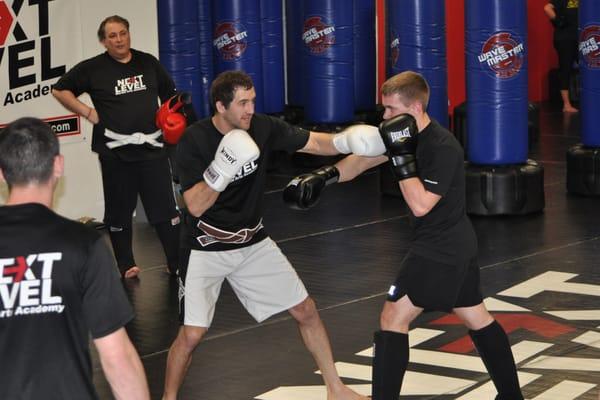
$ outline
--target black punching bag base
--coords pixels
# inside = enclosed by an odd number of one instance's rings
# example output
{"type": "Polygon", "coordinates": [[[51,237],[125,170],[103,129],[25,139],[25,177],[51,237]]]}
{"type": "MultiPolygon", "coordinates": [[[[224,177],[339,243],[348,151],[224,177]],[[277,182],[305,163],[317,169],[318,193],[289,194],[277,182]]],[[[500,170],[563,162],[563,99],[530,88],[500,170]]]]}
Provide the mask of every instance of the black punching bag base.
{"type": "Polygon", "coordinates": [[[467,162],[465,166],[466,172],[466,193],[467,213],[474,215],[523,215],[542,211],[545,205],[543,167],[534,160],[528,160],[523,164],[503,165],[497,166],[472,164],[467,162]]]}
{"type": "Polygon", "coordinates": [[[567,191],[570,193],[588,196],[596,196],[600,195],[600,147],[587,147],[582,144],[576,144],[567,150],[567,191]]]}

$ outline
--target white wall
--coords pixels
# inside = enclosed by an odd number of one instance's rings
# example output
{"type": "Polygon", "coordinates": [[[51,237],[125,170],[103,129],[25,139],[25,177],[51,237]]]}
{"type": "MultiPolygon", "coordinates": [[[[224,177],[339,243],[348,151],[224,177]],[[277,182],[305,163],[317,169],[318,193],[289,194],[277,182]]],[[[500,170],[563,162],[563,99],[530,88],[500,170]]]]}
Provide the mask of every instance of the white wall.
{"type": "MultiPolygon", "coordinates": [[[[50,31],[60,29],[52,7],[59,2],[69,5],[71,10],[79,11],[81,24],[79,37],[75,37],[70,40],[59,40],[52,43],[52,47],[59,47],[58,51],[68,52],[71,46],[73,51],[79,51],[80,45],[83,50],[81,60],[91,57],[105,50],[97,40],[96,31],[101,21],[107,16],[118,14],[129,20],[132,43],[132,47],[158,56],[158,40],[156,6],[155,0],[56,0],[49,3],[50,11],[50,31]]],[[[65,175],[56,191],[54,208],[59,213],[73,219],[86,216],[102,220],[104,207],[99,165],[96,154],[90,151],[92,126],[82,118],[82,135],[61,138],[61,151],[65,158],[65,175]]],[[[3,113],[0,122],[5,124],[19,117],[29,115],[43,117],[70,114],[67,110],[57,107],[51,95],[47,95],[43,102],[19,108],[15,107],[12,113],[3,113]],[[46,104],[50,111],[44,113],[37,109],[40,104],[46,104]]],[[[7,189],[5,184],[0,184],[0,205],[6,201],[7,189]]],[[[8,75],[5,68],[1,68],[0,79],[5,80],[8,75]]],[[[82,100],[90,104],[88,96],[81,96],[82,100]]],[[[14,2],[8,0],[9,7],[14,2]]],[[[74,65],[67,65],[68,70],[74,65]]],[[[7,45],[11,44],[9,38],[7,45]]]]}

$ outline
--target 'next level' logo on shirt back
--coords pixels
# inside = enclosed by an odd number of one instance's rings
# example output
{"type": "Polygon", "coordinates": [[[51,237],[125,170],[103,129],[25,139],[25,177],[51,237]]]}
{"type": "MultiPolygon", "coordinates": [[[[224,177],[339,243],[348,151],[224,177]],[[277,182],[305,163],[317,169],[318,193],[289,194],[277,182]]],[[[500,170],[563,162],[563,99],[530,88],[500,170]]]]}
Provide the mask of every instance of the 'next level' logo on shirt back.
{"type": "Polygon", "coordinates": [[[52,271],[54,262],[62,259],[62,253],[54,252],[52,253],[44,253],[0,259],[0,318],[8,318],[23,315],[54,313],[62,313],[65,307],[61,296],[52,296],[52,271]]]}

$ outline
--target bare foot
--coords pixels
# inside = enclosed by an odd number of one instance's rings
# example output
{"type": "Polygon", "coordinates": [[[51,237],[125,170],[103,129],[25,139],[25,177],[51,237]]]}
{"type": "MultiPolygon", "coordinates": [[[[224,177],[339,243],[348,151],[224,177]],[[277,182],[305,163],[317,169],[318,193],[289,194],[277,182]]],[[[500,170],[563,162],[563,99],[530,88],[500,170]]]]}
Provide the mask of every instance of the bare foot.
{"type": "Polygon", "coordinates": [[[327,400],[368,400],[370,397],[363,396],[357,393],[344,385],[337,393],[328,392],[327,400]]]}
{"type": "Polygon", "coordinates": [[[564,106],[562,111],[564,112],[571,113],[575,113],[580,111],[572,106],[564,106]]]}
{"type": "Polygon", "coordinates": [[[135,266],[134,266],[130,268],[124,273],[124,278],[127,279],[137,278],[139,274],[141,271],[139,267],[135,266]]]}

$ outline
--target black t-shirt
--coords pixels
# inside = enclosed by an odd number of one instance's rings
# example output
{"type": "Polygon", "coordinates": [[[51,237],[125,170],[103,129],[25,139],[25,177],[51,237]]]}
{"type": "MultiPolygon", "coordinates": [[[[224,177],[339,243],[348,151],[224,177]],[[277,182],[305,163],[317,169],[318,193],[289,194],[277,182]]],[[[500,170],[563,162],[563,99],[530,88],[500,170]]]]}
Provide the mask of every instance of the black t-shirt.
{"type": "MultiPolygon", "coordinates": [[[[308,140],[309,132],[270,116],[254,114],[248,133],[256,143],[260,151],[260,156],[256,161],[246,164],[235,178],[219,196],[215,203],[199,218],[204,222],[228,232],[237,232],[242,229],[256,227],[262,217],[262,200],[266,182],[268,158],[272,151],[281,150],[292,153],[304,147],[308,140]]],[[[206,118],[188,127],[177,146],[176,162],[183,192],[203,180],[203,172],[213,160],[217,148],[223,136],[215,127],[211,118],[206,118]]],[[[199,220],[186,212],[184,225],[185,237],[183,243],[185,247],[199,250],[214,251],[228,250],[253,244],[267,237],[262,228],[249,242],[238,244],[216,242],[203,247],[197,239],[204,234],[197,226],[199,220]]]]}
{"type": "Polygon", "coordinates": [[[409,213],[412,226],[414,230],[412,248],[416,254],[448,264],[465,261],[476,255],[477,249],[476,237],[470,221],[466,214],[464,156],[461,146],[452,134],[433,119],[430,124],[417,135],[418,143],[416,156],[420,178],[426,190],[442,197],[429,213],[421,217],[417,217],[409,213]]]}
{"type": "Polygon", "coordinates": [[[39,400],[98,399],[92,380],[92,369],[89,352],[89,334],[94,338],[104,337],[122,327],[133,318],[133,312],[125,294],[111,253],[98,233],[76,222],[64,219],[39,203],[0,207],[0,399],[39,400]]]}
{"type": "MultiPolygon", "coordinates": [[[[157,131],[155,123],[155,114],[158,108],[158,99],[165,101],[175,93],[175,85],[166,71],[154,56],[131,48],[132,58],[128,63],[122,63],[112,58],[107,52],[81,62],[66,73],[53,87],[58,90],[69,90],[77,96],[88,92],[98,113],[100,122],[93,128],[92,150],[102,155],[115,156],[124,161],[138,161],[166,157],[164,149],[147,144],[139,145],[129,144],[110,150],[105,144],[113,140],[104,136],[104,128],[120,134],[129,134],[140,132],[147,134],[157,131]]],[[[162,142],[162,136],[157,140],[162,142]]]]}
{"type": "Polygon", "coordinates": [[[571,40],[578,41],[578,18],[579,0],[550,0],[550,2],[554,7],[556,15],[556,19],[561,21],[558,27],[555,24],[554,37],[555,40],[571,40]]]}

